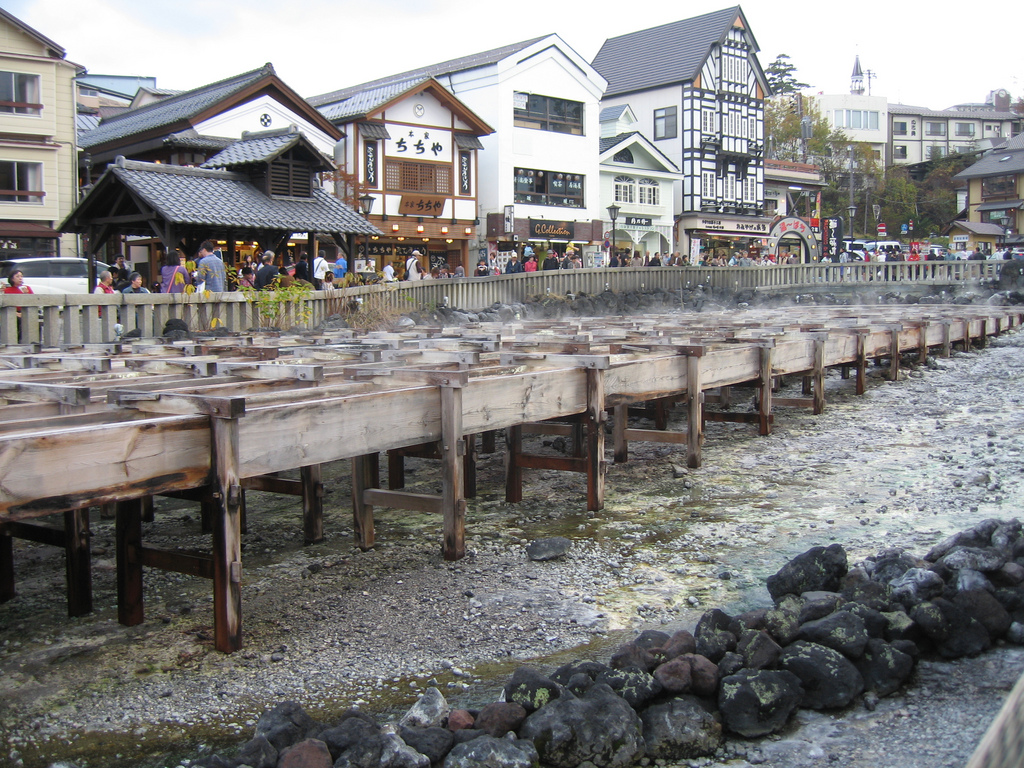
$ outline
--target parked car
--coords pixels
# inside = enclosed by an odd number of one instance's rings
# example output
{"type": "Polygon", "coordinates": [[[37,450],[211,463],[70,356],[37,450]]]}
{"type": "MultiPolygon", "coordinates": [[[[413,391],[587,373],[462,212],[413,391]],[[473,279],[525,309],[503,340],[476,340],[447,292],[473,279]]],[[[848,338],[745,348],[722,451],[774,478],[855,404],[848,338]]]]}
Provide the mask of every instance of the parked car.
{"type": "MultiPolygon", "coordinates": [[[[0,274],[6,283],[6,276],[15,268],[22,271],[25,284],[31,288],[34,294],[47,294],[88,293],[92,292],[87,284],[88,260],[83,258],[69,257],[32,257],[28,258],[9,259],[0,261],[0,274]]],[[[103,270],[109,270],[110,266],[97,260],[96,265],[96,274],[103,270]]]]}

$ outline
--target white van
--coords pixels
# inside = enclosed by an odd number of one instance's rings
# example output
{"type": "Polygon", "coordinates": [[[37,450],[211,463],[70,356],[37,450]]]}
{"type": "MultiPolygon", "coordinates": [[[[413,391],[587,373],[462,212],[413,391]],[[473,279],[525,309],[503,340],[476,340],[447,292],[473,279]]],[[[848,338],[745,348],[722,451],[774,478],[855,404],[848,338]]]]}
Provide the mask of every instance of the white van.
{"type": "MultiPolygon", "coordinates": [[[[29,286],[35,294],[47,294],[90,293],[87,283],[88,262],[85,258],[65,257],[36,257],[11,259],[0,261],[0,276],[6,285],[6,278],[15,268],[23,273],[24,284],[29,286]]],[[[96,274],[111,267],[97,260],[96,265],[96,274]]]]}

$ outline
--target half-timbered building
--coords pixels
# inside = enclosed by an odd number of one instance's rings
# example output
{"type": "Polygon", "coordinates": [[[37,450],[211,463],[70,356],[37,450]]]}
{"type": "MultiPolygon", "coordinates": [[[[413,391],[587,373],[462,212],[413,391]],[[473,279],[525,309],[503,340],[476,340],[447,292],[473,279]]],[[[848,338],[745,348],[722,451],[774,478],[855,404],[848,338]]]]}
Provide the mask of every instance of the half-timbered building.
{"type": "Polygon", "coordinates": [[[770,226],[764,214],[764,101],[770,90],[757,58],[758,46],[740,6],[734,7],[609,39],[604,43],[592,64],[609,82],[602,104],[604,108],[628,104],[639,119],[640,129],[683,173],[676,194],[675,248],[695,259],[702,250],[736,251],[759,247],[770,226]]]}

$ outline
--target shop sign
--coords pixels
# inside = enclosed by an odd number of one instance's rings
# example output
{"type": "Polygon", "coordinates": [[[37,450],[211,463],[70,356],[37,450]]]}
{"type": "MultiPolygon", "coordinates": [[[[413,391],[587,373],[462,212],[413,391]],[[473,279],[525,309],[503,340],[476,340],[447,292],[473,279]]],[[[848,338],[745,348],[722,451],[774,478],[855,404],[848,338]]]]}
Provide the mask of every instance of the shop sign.
{"type": "Polygon", "coordinates": [[[515,220],[514,211],[514,205],[506,205],[504,208],[503,232],[506,234],[510,234],[514,232],[514,224],[515,220]]]}
{"type": "Polygon", "coordinates": [[[950,239],[954,242],[962,242],[966,243],[969,239],[969,235],[955,235],[950,239]]]}
{"type": "Polygon", "coordinates": [[[574,239],[575,227],[574,222],[529,219],[529,229],[531,238],[536,239],[574,239]]]}
{"type": "Polygon", "coordinates": [[[738,220],[729,220],[713,218],[701,218],[696,228],[711,231],[715,231],[748,233],[754,235],[767,235],[769,231],[769,226],[767,222],[754,222],[738,220]]]}
{"type": "Polygon", "coordinates": [[[641,227],[649,227],[653,225],[653,219],[650,217],[626,216],[624,226],[641,227]]]}
{"type": "Polygon", "coordinates": [[[372,189],[377,187],[378,145],[376,141],[368,141],[364,143],[364,178],[369,188],[372,189]]]}
{"type": "Polygon", "coordinates": [[[451,138],[443,131],[428,129],[410,129],[405,126],[389,124],[389,134],[399,137],[390,141],[389,155],[395,156],[418,157],[424,159],[446,159],[451,160],[450,145],[451,138]]]}
{"type": "Polygon", "coordinates": [[[467,151],[461,151],[459,154],[459,195],[470,195],[472,190],[471,179],[471,153],[467,151]]]}
{"type": "Polygon", "coordinates": [[[399,209],[399,213],[405,215],[434,216],[434,217],[442,215],[446,199],[445,197],[425,195],[403,195],[400,202],[399,209]]]}

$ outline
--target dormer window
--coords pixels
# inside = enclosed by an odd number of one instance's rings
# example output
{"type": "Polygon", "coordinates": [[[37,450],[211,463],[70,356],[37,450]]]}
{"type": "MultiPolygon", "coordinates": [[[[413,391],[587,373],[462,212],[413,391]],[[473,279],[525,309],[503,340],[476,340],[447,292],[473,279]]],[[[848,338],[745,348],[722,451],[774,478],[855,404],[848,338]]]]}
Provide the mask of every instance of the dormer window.
{"type": "Polygon", "coordinates": [[[269,191],[271,195],[281,197],[303,197],[307,198],[312,196],[312,178],[313,174],[308,160],[301,160],[294,157],[288,152],[270,163],[269,184],[269,191]]]}

